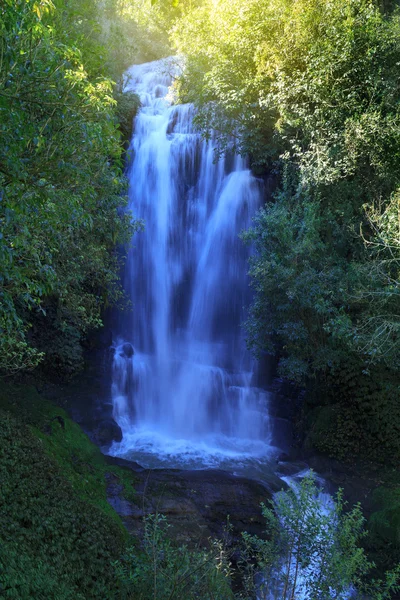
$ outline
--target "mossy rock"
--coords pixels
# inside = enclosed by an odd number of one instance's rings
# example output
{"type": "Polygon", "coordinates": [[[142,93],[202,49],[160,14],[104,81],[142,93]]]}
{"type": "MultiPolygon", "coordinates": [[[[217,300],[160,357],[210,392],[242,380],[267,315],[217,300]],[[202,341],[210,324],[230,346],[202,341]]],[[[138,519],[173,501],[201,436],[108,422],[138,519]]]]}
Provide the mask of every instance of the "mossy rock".
{"type": "Polygon", "coordinates": [[[114,591],[117,587],[113,565],[124,550],[128,536],[118,515],[107,502],[105,473],[111,470],[119,477],[123,486],[132,494],[132,480],[124,470],[106,464],[105,458],[98,449],[64,411],[43,399],[34,388],[23,386],[2,386],[0,393],[0,597],[22,600],[68,600],[109,599],[114,597],[114,591]]]}

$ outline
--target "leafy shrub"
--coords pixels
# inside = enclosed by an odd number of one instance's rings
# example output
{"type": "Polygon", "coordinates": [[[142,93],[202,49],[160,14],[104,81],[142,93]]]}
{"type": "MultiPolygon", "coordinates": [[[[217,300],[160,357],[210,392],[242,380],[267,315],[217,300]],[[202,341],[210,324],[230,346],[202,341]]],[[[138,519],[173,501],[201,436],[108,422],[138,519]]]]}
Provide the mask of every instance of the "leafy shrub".
{"type": "Polygon", "coordinates": [[[258,585],[260,598],[269,598],[270,594],[283,600],[288,600],[299,595],[307,599],[322,600],[332,597],[339,599],[347,597],[348,588],[352,584],[360,583],[362,576],[371,568],[359,543],[363,535],[364,520],[359,504],[348,512],[344,513],[341,493],[339,492],[328,508],[321,502],[321,492],[316,486],[314,477],[311,473],[303,479],[299,485],[286,491],[280,492],[272,506],[262,505],[263,514],[266,519],[269,539],[262,541],[254,536],[244,535],[247,563],[255,552],[258,559],[257,567],[246,571],[252,587],[257,586],[254,576],[262,566],[263,578],[258,585]]]}
{"type": "Polygon", "coordinates": [[[185,546],[177,546],[168,537],[168,524],[164,516],[157,514],[145,518],[145,533],[142,548],[132,547],[115,566],[121,598],[140,600],[192,600],[234,599],[241,600],[278,598],[282,600],[290,600],[298,596],[308,600],[347,599],[350,587],[355,584],[360,591],[367,590],[370,600],[382,600],[390,598],[391,592],[399,590],[400,567],[386,573],[384,580],[365,580],[373,565],[368,560],[360,543],[365,535],[363,516],[359,504],[349,511],[345,511],[341,491],[328,503],[321,490],[317,488],[314,476],[311,472],[295,487],[279,493],[270,505],[261,505],[266,522],[264,539],[244,532],[242,544],[228,552],[223,542],[213,541],[209,550],[190,550],[185,546]],[[230,588],[236,570],[236,592],[230,588]]]}
{"type": "Polygon", "coordinates": [[[307,394],[304,409],[305,417],[306,441],[309,446],[341,460],[364,456],[366,446],[369,450],[366,459],[389,464],[397,465],[400,458],[400,421],[399,388],[396,373],[383,366],[372,366],[368,369],[353,355],[344,363],[339,364],[337,368],[327,373],[324,381],[320,382],[315,391],[307,394]]]}
{"type": "Polygon", "coordinates": [[[230,588],[230,570],[229,557],[222,543],[216,541],[212,542],[212,547],[208,550],[190,550],[185,546],[177,546],[168,536],[168,524],[164,515],[156,514],[147,516],[145,523],[145,531],[142,549],[132,547],[115,566],[120,588],[121,598],[136,600],[193,600],[201,598],[203,600],[228,600],[234,597],[230,588]]]}
{"type": "Polygon", "coordinates": [[[370,530],[372,534],[381,536],[400,550],[400,487],[388,488],[381,487],[374,491],[374,501],[376,510],[371,516],[369,522],[370,530]]]}
{"type": "Polygon", "coordinates": [[[376,564],[376,568],[377,572],[382,572],[391,568],[395,564],[400,563],[400,486],[384,487],[383,486],[376,489],[373,494],[373,506],[374,510],[371,515],[368,522],[368,535],[365,541],[365,546],[368,552],[376,564]]]}

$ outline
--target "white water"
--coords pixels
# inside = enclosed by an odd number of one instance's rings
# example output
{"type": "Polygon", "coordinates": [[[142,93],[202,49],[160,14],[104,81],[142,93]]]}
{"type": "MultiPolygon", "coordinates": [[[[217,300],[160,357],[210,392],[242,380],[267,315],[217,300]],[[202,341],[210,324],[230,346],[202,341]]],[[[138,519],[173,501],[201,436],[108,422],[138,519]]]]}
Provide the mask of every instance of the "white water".
{"type": "Polygon", "coordinates": [[[143,106],[136,117],[131,147],[132,163],[129,173],[130,189],[130,207],[135,216],[144,219],[145,231],[137,234],[127,260],[125,286],[133,304],[132,314],[126,314],[120,324],[114,360],[112,393],[115,418],[123,430],[123,441],[112,446],[111,453],[133,457],[138,453],[142,461],[151,466],[167,460],[169,465],[217,466],[242,457],[251,460],[263,459],[272,452],[268,413],[268,393],[256,387],[256,364],[247,351],[241,326],[250,300],[247,272],[249,250],[238,237],[240,232],[250,226],[252,217],[261,203],[262,185],[252,175],[241,157],[226,155],[215,163],[213,141],[205,142],[193,128],[193,107],[189,105],[172,106],[166,98],[171,77],[163,72],[162,61],[131,67],[126,88],[139,94],[143,106]],[[135,354],[131,358],[124,349],[125,342],[132,344],[135,354]]]}
{"type": "MultiPolygon", "coordinates": [[[[257,387],[257,365],[246,350],[241,324],[245,317],[245,308],[251,300],[247,275],[249,251],[238,237],[239,233],[250,226],[252,217],[261,203],[262,184],[252,176],[243,159],[227,155],[215,163],[213,141],[205,142],[193,129],[193,107],[189,105],[172,106],[167,98],[171,77],[163,72],[163,63],[157,62],[131,67],[126,88],[140,94],[142,106],[136,119],[131,149],[132,161],[129,173],[130,187],[130,208],[135,216],[145,221],[145,231],[136,235],[127,261],[125,287],[132,301],[133,310],[121,318],[114,346],[112,397],[115,418],[124,432],[122,442],[113,444],[109,453],[138,461],[145,467],[169,466],[186,468],[217,467],[260,479],[274,468],[271,463],[277,449],[273,447],[268,408],[268,392],[257,387]]],[[[306,584],[316,567],[312,563],[299,574],[295,598],[310,600],[306,584]]],[[[281,597],[281,574],[276,572],[274,589],[263,592],[261,582],[259,599],[276,600],[281,597]]],[[[332,510],[332,497],[321,492],[318,497],[322,514],[329,515],[332,510]]],[[[294,477],[281,478],[294,490],[306,472],[300,472],[294,477]]],[[[340,596],[343,600],[352,597],[351,590],[340,596]]]]}

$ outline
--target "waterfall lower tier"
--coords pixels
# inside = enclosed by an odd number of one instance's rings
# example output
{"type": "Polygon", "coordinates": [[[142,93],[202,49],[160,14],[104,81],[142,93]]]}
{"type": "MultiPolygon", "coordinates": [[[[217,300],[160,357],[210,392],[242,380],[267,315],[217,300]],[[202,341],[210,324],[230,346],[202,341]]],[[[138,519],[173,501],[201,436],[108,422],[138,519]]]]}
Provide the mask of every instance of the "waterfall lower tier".
{"type": "Polygon", "coordinates": [[[189,105],[172,106],[166,99],[171,76],[162,72],[162,62],[134,66],[127,72],[127,88],[139,94],[142,105],[136,118],[131,148],[132,163],[129,172],[130,210],[145,223],[144,231],[136,234],[127,259],[125,274],[125,288],[132,302],[133,310],[121,317],[115,341],[112,391],[114,415],[123,431],[123,441],[111,449],[114,454],[139,453],[191,461],[206,456],[213,461],[235,456],[264,457],[272,450],[268,408],[268,394],[257,386],[257,365],[246,349],[242,326],[251,297],[247,275],[249,250],[239,238],[240,232],[251,225],[251,219],[261,204],[262,184],[251,174],[242,158],[228,153],[216,162],[213,140],[205,141],[193,129],[193,107],[189,105]]]}

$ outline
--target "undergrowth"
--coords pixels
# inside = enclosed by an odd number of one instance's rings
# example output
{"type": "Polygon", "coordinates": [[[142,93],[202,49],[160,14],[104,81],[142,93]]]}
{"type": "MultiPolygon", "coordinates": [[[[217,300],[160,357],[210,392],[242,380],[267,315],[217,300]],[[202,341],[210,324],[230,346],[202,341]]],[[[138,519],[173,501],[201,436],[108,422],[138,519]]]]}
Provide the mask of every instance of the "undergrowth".
{"type": "Polygon", "coordinates": [[[111,598],[117,583],[112,563],[123,553],[128,536],[118,515],[107,502],[105,473],[111,471],[118,476],[128,493],[133,494],[132,481],[124,469],[107,465],[102,454],[65,412],[42,398],[33,387],[3,385],[0,394],[0,512],[1,516],[0,539],[0,597],[16,600],[74,600],[111,598]]]}

